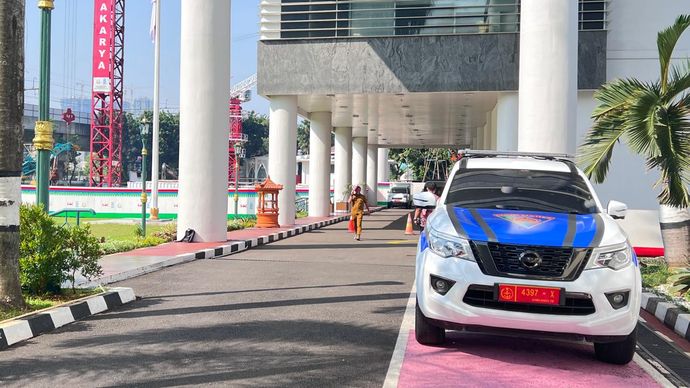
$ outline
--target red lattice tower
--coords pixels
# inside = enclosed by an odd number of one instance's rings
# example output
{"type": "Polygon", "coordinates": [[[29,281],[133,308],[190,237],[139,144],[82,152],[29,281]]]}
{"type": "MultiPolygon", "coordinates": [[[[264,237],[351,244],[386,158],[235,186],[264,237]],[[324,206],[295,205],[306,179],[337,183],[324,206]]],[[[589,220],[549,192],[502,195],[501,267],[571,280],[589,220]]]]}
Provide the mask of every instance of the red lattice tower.
{"type": "Polygon", "coordinates": [[[90,140],[91,161],[90,166],[90,186],[111,187],[121,186],[122,178],[122,139],[123,117],[123,80],[124,58],[124,22],[125,0],[94,0],[94,35],[92,105],[90,140]]]}
{"type": "Polygon", "coordinates": [[[241,100],[237,97],[231,97],[229,107],[230,132],[229,139],[228,182],[230,186],[234,185],[236,182],[236,164],[239,160],[237,158],[243,155],[237,155],[235,151],[235,145],[239,143],[241,146],[246,141],[246,137],[244,137],[242,130],[242,113],[241,100]]]}

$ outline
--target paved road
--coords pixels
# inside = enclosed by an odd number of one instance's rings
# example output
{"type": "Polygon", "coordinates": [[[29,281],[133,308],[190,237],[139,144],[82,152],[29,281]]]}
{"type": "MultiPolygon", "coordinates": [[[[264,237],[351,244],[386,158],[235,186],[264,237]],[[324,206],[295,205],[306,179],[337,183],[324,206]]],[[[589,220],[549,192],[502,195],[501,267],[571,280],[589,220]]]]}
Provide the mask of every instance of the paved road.
{"type": "Polygon", "coordinates": [[[402,232],[383,229],[402,215],[404,211],[392,211],[365,217],[365,231],[361,242],[354,241],[343,223],[218,260],[202,260],[164,270],[120,283],[132,287],[143,298],[124,308],[73,324],[0,353],[0,385],[49,386],[67,385],[88,386],[139,385],[153,386],[210,384],[240,386],[382,386],[414,277],[414,240],[406,241],[402,232]]]}
{"type": "MultiPolygon", "coordinates": [[[[413,280],[416,236],[404,236],[405,210],[389,210],[366,217],[363,242],[354,241],[343,223],[217,260],[199,260],[120,283],[134,288],[141,299],[126,307],[67,326],[0,353],[0,386],[159,386],[182,385],[326,387],[331,386],[380,387],[384,381],[394,348],[400,374],[400,387],[488,386],[493,385],[522,386],[656,386],[656,382],[636,363],[621,367],[595,362],[591,345],[451,333],[449,342],[443,347],[424,347],[416,344],[408,316],[403,320],[413,280]],[[405,346],[395,348],[402,323],[401,342],[405,346]]],[[[662,343],[652,344],[648,338],[645,349],[659,348],[667,353],[657,358],[683,364],[685,357],[662,343]]],[[[650,331],[651,341],[661,339],[650,331]]]]}

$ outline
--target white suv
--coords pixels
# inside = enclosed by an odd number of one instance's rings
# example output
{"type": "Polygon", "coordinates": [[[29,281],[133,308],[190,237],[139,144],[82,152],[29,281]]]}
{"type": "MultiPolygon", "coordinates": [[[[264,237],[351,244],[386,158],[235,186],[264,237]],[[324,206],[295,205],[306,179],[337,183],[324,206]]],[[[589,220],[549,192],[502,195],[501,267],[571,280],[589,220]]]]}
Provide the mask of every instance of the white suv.
{"type": "Polygon", "coordinates": [[[419,343],[431,345],[443,343],[446,329],[486,331],[511,334],[566,337],[594,342],[596,357],[604,362],[626,364],[634,357],[641,288],[641,280],[637,259],[625,234],[613,219],[625,217],[625,204],[612,201],[605,213],[587,177],[565,156],[468,151],[454,167],[447,184],[420,238],[416,260],[416,338],[419,343]]]}

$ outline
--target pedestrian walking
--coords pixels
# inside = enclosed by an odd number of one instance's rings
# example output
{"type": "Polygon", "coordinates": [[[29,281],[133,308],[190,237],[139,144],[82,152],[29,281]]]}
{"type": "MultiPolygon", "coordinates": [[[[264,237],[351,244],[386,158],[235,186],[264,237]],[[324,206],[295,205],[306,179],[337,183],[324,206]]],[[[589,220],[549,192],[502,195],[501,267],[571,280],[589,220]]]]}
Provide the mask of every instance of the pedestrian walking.
{"type": "Polygon", "coordinates": [[[354,190],[351,194],[349,198],[349,202],[351,206],[351,216],[354,221],[355,225],[355,240],[360,240],[362,231],[362,221],[364,213],[364,208],[366,207],[367,212],[370,213],[370,209],[367,202],[366,198],[361,192],[361,186],[356,186],[354,190]]]}

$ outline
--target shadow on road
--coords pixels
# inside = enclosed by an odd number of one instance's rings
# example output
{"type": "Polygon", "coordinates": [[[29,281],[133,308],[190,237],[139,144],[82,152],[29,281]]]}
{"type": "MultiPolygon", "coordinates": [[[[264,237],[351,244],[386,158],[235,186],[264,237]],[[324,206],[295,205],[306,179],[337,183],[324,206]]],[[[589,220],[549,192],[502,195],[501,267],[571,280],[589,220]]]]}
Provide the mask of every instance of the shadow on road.
{"type": "MultiPolygon", "coordinates": [[[[90,356],[87,350],[79,354],[53,354],[32,358],[20,358],[0,362],[0,381],[7,383],[20,383],[29,379],[49,378],[55,374],[66,370],[85,383],[107,371],[127,371],[127,375],[111,381],[112,386],[147,386],[196,385],[222,382],[227,385],[246,384],[257,386],[310,386],[310,377],[318,380],[320,384],[347,386],[350,380],[335,372],[344,368],[355,368],[359,372],[350,374],[357,384],[370,380],[368,385],[381,384],[378,362],[372,362],[372,355],[390,354],[390,342],[395,341],[396,333],[369,326],[311,320],[274,320],[204,326],[167,328],[140,331],[119,335],[93,337],[63,341],[57,347],[65,349],[80,347],[86,349],[105,346],[114,350],[110,353],[90,356]],[[338,354],[318,350],[339,347],[338,354]],[[155,368],[164,374],[156,376],[150,372],[155,368]],[[177,365],[185,365],[185,372],[178,371],[177,365]],[[196,371],[190,372],[190,365],[196,371]]],[[[73,324],[86,331],[90,321],[73,324]]]]}
{"type": "Polygon", "coordinates": [[[201,296],[232,294],[245,293],[262,292],[281,291],[294,290],[317,289],[348,287],[382,286],[400,285],[404,285],[404,282],[394,281],[376,281],[374,282],[356,283],[344,284],[322,285],[294,287],[271,288],[240,290],[197,293],[183,294],[158,295],[157,298],[174,298],[178,297],[201,296]]]}
{"type": "MultiPolygon", "coordinates": [[[[126,318],[134,318],[158,316],[196,314],[197,313],[215,313],[219,312],[282,307],[312,305],[339,303],[359,302],[389,300],[398,299],[408,299],[409,293],[387,293],[383,294],[377,294],[359,295],[296,299],[241,303],[221,305],[201,306],[155,310],[141,310],[116,312],[95,316],[91,320],[102,320],[126,318]]],[[[137,308],[137,303],[133,303],[129,309],[137,308]]],[[[143,300],[153,300],[161,298],[147,298],[143,300]]]]}

